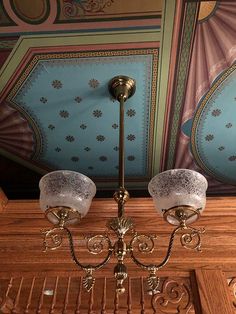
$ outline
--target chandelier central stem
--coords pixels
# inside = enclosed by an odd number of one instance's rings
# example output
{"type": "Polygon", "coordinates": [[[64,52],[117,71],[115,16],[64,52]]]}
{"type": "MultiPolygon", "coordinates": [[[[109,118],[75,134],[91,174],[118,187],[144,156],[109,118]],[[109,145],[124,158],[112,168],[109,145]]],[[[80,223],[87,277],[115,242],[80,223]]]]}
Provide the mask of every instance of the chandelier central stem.
{"type": "Polygon", "coordinates": [[[124,175],[125,167],[125,158],[124,139],[124,97],[126,96],[122,95],[119,97],[120,107],[120,113],[119,132],[119,186],[121,189],[125,189],[124,175]]]}
{"type": "Polygon", "coordinates": [[[125,152],[124,145],[125,139],[124,141],[125,136],[124,131],[124,104],[126,100],[132,96],[135,92],[135,80],[126,76],[117,76],[112,79],[109,84],[109,90],[111,95],[115,99],[120,102],[120,110],[119,133],[119,188],[114,194],[114,198],[118,205],[118,217],[124,217],[124,205],[129,198],[129,194],[125,187],[125,152]]]}

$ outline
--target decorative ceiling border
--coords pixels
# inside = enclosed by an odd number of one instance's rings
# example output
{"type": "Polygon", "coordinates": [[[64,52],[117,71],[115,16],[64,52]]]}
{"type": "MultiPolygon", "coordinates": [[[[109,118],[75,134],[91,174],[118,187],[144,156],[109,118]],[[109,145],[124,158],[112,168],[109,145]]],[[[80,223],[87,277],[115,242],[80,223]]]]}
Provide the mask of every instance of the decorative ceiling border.
{"type": "Polygon", "coordinates": [[[73,31],[80,32],[92,32],[116,30],[141,29],[160,29],[161,19],[161,12],[156,10],[155,0],[152,0],[152,6],[147,8],[146,12],[130,12],[130,14],[124,9],[127,8],[125,0],[123,0],[123,3],[119,3],[119,7],[124,8],[123,12],[118,13],[106,12],[104,10],[98,9],[107,1],[101,0],[87,1],[87,5],[80,3],[82,1],[65,1],[64,7],[61,8],[59,0],[46,0],[36,1],[34,14],[28,15],[28,11],[20,10],[20,5],[24,8],[24,1],[17,3],[18,5],[12,0],[4,0],[1,8],[7,22],[1,24],[1,32],[7,34],[20,34],[58,32],[69,32],[73,31]],[[77,7],[84,7],[85,10],[83,15],[77,12],[77,7]],[[41,9],[38,16],[37,16],[35,11],[39,6],[41,9]],[[68,14],[65,18],[61,18],[65,12],[68,8],[68,14]],[[77,18],[72,15],[78,13],[78,18],[77,18]]]}
{"type": "Polygon", "coordinates": [[[172,98],[169,105],[170,110],[169,117],[169,123],[165,132],[168,132],[168,136],[166,144],[162,170],[169,169],[173,168],[174,164],[175,155],[177,138],[180,131],[179,125],[182,114],[182,110],[183,102],[185,95],[185,89],[187,81],[193,41],[195,33],[195,26],[196,26],[199,8],[199,2],[185,2],[183,9],[183,16],[179,15],[179,19],[184,21],[181,23],[182,29],[181,42],[178,52],[179,57],[176,66],[176,75],[173,79],[174,88],[172,92],[172,98]]]}
{"type": "Polygon", "coordinates": [[[98,48],[93,48],[93,46],[100,45],[108,46],[114,44],[125,44],[129,46],[138,44],[145,46],[145,43],[152,43],[154,47],[158,47],[158,41],[159,37],[156,33],[150,32],[135,33],[131,32],[122,33],[118,32],[110,32],[102,33],[85,33],[81,34],[47,35],[37,35],[21,36],[17,42],[11,53],[2,67],[0,71],[0,94],[6,85],[9,80],[14,77],[14,73],[17,69],[19,63],[24,57],[30,53],[32,47],[33,47],[37,44],[37,49],[46,49],[49,47],[55,47],[56,50],[61,46],[68,46],[75,47],[74,49],[85,46],[90,50],[92,49],[96,50],[98,48]]]}
{"type": "Polygon", "coordinates": [[[160,141],[160,138],[163,138],[163,131],[165,127],[166,102],[168,86],[168,78],[170,69],[171,55],[171,44],[173,35],[175,14],[177,10],[176,7],[176,2],[171,0],[165,0],[164,3],[162,19],[161,34],[161,44],[159,56],[158,74],[157,91],[157,106],[156,115],[154,123],[154,127],[155,131],[153,145],[153,159],[152,176],[153,176],[160,172],[161,166],[162,151],[163,141],[164,140],[160,141]]]}

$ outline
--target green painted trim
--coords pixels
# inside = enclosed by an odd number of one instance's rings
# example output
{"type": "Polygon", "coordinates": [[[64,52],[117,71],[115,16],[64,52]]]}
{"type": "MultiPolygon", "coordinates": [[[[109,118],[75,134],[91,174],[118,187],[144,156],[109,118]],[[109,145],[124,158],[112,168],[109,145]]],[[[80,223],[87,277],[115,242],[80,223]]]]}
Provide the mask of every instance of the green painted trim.
{"type": "Polygon", "coordinates": [[[177,75],[176,80],[177,81],[175,93],[175,100],[172,105],[174,110],[173,109],[172,123],[170,126],[170,140],[168,150],[168,156],[166,168],[170,169],[174,167],[174,162],[177,139],[181,116],[182,107],[184,102],[186,82],[188,78],[188,67],[191,57],[191,44],[192,38],[194,34],[194,28],[196,19],[196,15],[198,12],[198,2],[188,2],[186,9],[186,16],[184,24],[182,43],[178,65],[177,75]]]}
{"type": "Polygon", "coordinates": [[[162,143],[161,141],[164,129],[164,125],[165,109],[167,93],[168,81],[169,69],[171,50],[172,37],[174,25],[174,19],[176,7],[176,1],[170,0],[166,0],[163,7],[161,40],[160,55],[159,59],[157,87],[157,107],[154,128],[155,132],[154,136],[153,149],[153,161],[152,176],[156,175],[160,170],[161,153],[162,149],[162,143]]]}
{"type": "Polygon", "coordinates": [[[114,31],[116,32],[92,33],[74,34],[52,35],[35,35],[21,36],[4,64],[0,71],[0,93],[2,91],[19,64],[29,49],[33,47],[44,47],[80,45],[114,44],[129,43],[135,43],[156,42],[160,37],[160,33],[152,30],[153,31],[133,32],[122,32],[114,31]]]}

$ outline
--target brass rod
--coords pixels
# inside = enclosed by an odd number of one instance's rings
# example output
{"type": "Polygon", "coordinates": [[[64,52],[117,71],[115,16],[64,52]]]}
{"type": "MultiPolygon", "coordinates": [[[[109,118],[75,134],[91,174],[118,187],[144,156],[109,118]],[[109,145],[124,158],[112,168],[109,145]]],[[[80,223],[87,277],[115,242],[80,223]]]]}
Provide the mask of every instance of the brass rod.
{"type": "Polygon", "coordinates": [[[120,107],[120,114],[119,139],[119,187],[123,189],[124,189],[124,169],[125,165],[124,158],[125,153],[124,146],[124,104],[125,98],[124,100],[124,95],[122,95],[119,97],[120,107]]]}

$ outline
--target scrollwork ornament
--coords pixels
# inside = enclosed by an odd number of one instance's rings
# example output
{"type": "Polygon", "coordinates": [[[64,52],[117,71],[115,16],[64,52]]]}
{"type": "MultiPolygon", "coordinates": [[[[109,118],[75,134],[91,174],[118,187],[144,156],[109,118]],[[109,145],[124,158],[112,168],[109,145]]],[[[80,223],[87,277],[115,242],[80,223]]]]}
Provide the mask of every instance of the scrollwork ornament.
{"type": "Polygon", "coordinates": [[[77,5],[74,3],[66,3],[65,5],[64,3],[63,9],[63,13],[65,17],[76,17],[79,13],[79,11],[77,5]]]}
{"type": "Polygon", "coordinates": [[[105,11],[103,10],[107,7],[111,6],[111,4],[115,1],[113,0],[82,0],[80,3],[81,6],[85,12],[96,13],[100,12],[101,13],[105,11]]]}
{"type": "Polygon", "coordinates": [[[58,227],[51,229],[42,231],[40,232],[44,235],[44,239],[43,243],[44,249],[43,251],[45,252],[48,250],[55,250],[62,246],[63,238],[63,229],[59,227],[58,227]]]}
{"type": "Polygon", "coordinates": [[[181,245],[185,248],[190,249],[194,249],[198,251],[201,251],[201,234],[205,232],[205,229],[197,229],[189,227],[185,227],[184,230],[185,230],[183,234],[181,235],[180,239],[181,245]]]}
{"type": "Polygon", "coordinates": [[[234,278],[229,278],[228,281],[228,285],[230,289],[231,295],[231,299],[234,307],[236,310],[236,277],[232,277],[234,278]]]}
{"type": "Polygon", "coordinates": [[[86,290],[88,292],[92,289],[95,283],[95,279],[92,275],[92,271],[90,270],[88,270],[86,276],[84,277],[82,283],[83,281],[83,286],[86,290]]]}
{"type": "Polygon", "coordinates": [[[99,254],[103,252],[104,250],[105,243],[107,243],[109,246],[109,240],[107,236],[105,235],[96,235],[94,236],[86,237],[87,241],[87,247],[88,251],[92,254],[99,254]]]}
{"type": "Polygon", "coordinates": [[[86,14],[87,13],[103,13],[105,8],[110,7],[114,1],[115,0],[85,0],[75,1],[75,0],[70,3],[66,2],[63,6],[63,12],[64,16],[69,17],[73,17],[82,16],[86,14]]]}
{"type": "Polygon", "coordinates": [[[170,308],[172,313],[185,313],[187,314],[194,313],[194,309],[193,305],[191,292],[188,284],[180,280],[179,282],[175,280],[166,279],[163,284],[160,292],[152,296],[152,307],[155,313],[170,313],[170,308]]]}
{"type": "Polygon", "coordinates": [[[154,249],[155,244],[153,240],[157,238],[156,235],[143,235],[145,234],[140,235],[136,234],[133,238],[132,241],[132,245],[136,243],[137,243],[138,251],[142,253],[152,253],[154,249]]]}

